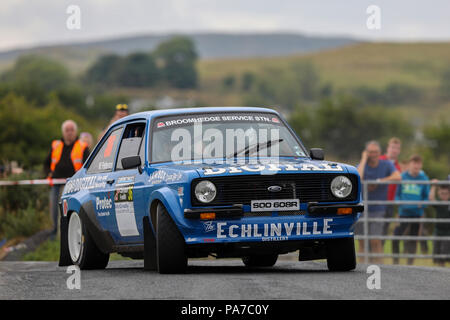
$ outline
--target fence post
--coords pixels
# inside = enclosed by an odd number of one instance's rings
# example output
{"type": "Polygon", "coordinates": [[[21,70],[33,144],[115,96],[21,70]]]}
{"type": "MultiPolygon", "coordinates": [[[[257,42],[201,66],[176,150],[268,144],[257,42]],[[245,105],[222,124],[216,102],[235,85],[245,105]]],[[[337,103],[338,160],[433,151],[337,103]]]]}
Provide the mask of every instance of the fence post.
{"type": "Polygon", "coordinates": [[[364,209],[363,221],[364,233],[364,261],[366,264],[369,263],[368,255],[369,253],[369,242],[368,238],[367,238],[369,234],[368,209],[367,201],[368,199],[368,185],[367,181],[363,181],[363,189],[364,209]]]}

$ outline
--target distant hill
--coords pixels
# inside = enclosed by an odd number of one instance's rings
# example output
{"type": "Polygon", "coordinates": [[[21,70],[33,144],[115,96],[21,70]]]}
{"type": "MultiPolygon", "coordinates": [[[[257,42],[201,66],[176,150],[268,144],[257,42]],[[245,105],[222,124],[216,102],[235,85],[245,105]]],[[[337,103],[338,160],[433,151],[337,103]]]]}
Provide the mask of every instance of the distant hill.
{"type": "MultiPolygon", "coordinates": [[[[195,42],[200,58],[208,59],[283,56],[287,55],[314,52],[343,46],[359,42],[354,39],[342,37],[328,37],[308,36],[294,33],[240,34],[210,33],[188,34],[195,42]]],[[[173,34],[165,35],[146,35],[123,37],[113,39],[37,47],[33,48],[12,50],[0,52],[0,70],[11,64],[18,56],[31,53],[42,54],[64,62],[73,70],[79,71],[84,69],[100,55],[106,53],[127,54],[134,51],[152,51],[160,42],[169,39],[173,34]]]]}

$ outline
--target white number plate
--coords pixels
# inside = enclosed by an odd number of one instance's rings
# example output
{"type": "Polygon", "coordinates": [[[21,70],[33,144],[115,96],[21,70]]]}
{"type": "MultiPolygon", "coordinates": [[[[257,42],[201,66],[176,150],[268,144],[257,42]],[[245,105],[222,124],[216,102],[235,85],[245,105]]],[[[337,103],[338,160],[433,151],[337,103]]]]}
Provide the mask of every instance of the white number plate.
{"type": "Polygon", "coordinates": [[[300,204],[299,199],[279,199],[275,200],[251,200],[251,212],[264,211],[287,211],[300,210],[300,204]]]}

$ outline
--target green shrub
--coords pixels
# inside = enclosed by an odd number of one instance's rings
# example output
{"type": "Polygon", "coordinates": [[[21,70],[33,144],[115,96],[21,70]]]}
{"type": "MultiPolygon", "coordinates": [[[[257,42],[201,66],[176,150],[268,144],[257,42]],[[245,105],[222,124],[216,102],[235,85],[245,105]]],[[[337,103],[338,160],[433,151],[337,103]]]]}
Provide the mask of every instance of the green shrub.
{"type": "Polygon", "coordinates": [[[38,247],[35,251],[25,254],[23,258],[24,261],[58,261],[59,257],[60,248],[60,244],[59,240],[47,240],[38,247]]]}
{"type": "Polygon", "coordinates": [[[36,210],[30,206],[26,209],[20,209],[16,211],[6,212],[2,209],[0,209],[0,228],[0,235],[9,239],[16,237],[28,237],[43,229],[45,225],[49,224],[48,214],[36,210]]]}

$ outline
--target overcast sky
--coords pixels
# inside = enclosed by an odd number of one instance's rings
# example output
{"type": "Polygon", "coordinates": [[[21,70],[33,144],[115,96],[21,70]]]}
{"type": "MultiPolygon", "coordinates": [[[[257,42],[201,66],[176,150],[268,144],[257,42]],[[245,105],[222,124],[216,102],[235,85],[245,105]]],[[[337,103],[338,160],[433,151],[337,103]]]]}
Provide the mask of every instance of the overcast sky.
{"type": "Polygon", "coordinates": [[[312,35],[342,35],[371,40],[389,40],[412,41],[416,40],[433,41],[450,41],[450,0],[421,1],[417,0],[375,0],[371,1],[361,0],[311,0],[307,1],[297,0],[136,0],[0,0],[0,50],[41,45],[110,38],[127,35],[175,32],[282,32],[286,31],[304,33],[312,35]],[[381,10],[381,30],[370,30],[365,26],[368,15],[365,11],[369,5],[378,5],[381,10]],[[69,16],[66,12],[68,5],[78,5],[81,11],[81,30],[70,30],[65,26],[69,16]]]}

